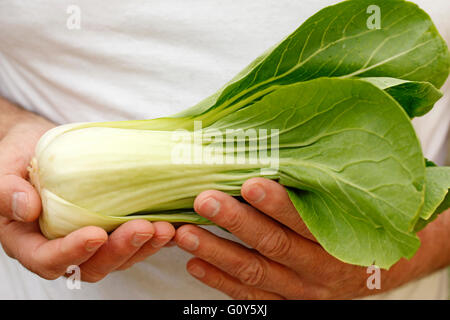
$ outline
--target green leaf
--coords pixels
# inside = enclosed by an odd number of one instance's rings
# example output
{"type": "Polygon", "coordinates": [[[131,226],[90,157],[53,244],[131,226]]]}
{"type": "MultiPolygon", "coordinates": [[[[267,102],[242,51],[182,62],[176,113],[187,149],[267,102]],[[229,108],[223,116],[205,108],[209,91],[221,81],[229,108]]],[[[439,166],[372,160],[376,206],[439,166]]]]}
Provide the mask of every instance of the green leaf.
{"type": "Polygon", "coordinates": [[[360,78],[363,80],[370,82],[388,93],[402,106],[411,118],[422,116],[431,110],[436,102],[443,96],[442,92],[434,87],[430,82],[411,81],[393,78],[381,77],[376,77],[374,78],[360,78]]]}
{"type": "Polygon", "coordinates": [[[450,167],[440,167],[432,166],[426,168],[426,181],[425,200],[421,211],[420,218],[415,227],[415,231],[422,230],[429,223],[436,219],[439,214],[450,208],[450,197],[449,193],[450,185],[450,167]]]}
{"type": "MultiPolygon", "coordinates": [[[[421,211],[420,218],[427,220],[437,211],[439,207],[443,202],[448,193],[448,189],[450,188],[450,167],[426,167],[426,184],[425,199],[423,207],[421,211]]],[[[441,213],[441,211],[437,213],[441,213]]]]}
{"type": "Polygon", "coordinates": [[[436,164],[432,161],[426,158],[425,159],[425,163],[426,167],[437,167],[437,164],[436,164]]]}
{"type": "Polygon", "coordinates": [[[356,77],[373,78],[377,77],[401,79],[412,81],[387,88],[390,94],[401,103],[411,116],[419,116],[426,112],[432,105],[438,94],[437,89],[443,85],[450,71],[450,55],[446,43],[442,38],[428,15],[415,4],[401,0],[349,0],[324,8],[304,22],[300,27],[278,44],[269,49],[251,63],[218,91],[196,105],[168,118],[161,118],[130,123],[122,122],[113,122],[99,123],[98,126],[125,128],[158,130],[193,129],[193,118],[204,121],[205,125],[210,124],[228,114],[233,112],[276,89],[280,85],[290,84],[322,77],[356,77]],[[382,24],[380,29],[367,29],[367,8],[371,5],[380,6],[382,24]],[[413,89],[411,93],[404,92],[413,89]]]}
{"type": "Polygon", "coordinates": [[[345,79],[323,78],[281,87],[253,103],[217,121],[209,127],[220,130],[237,128],[248,129],[279,129],[280,161],[279,182],[289,188],[289,194],[306,225],[322,246],[332,255],[345,262],[360,265],[376,264],[381,267],[388,268],[402,257],[411,257],[419,246],[419,241],[412,231],[413,226],[423,201],[425,166],[420,146],[409,118],[396,101],[383,91],[366,81],[345,79]]]}
{"type": "Polygon", "coordinates": [[[220,118],[222,110],[233,104],[238,104],[253,95],[264,96],[272,86],[310,80],[321,77],[388,77],[430,83],[439,89],[448,76],[450,67],[450,57],[446,43],[439,34],[428,15],[415,4],[399,0],[355,0],[342,2],[325,8],[310,18],[278,45],[269,50],[253,62],[236,77],[216,93],[192,108],[178,114],[179,117],[196,116],[217,107],[217,117],[220,118]],[[368,15],[366,12],[369,5],[376,5],[380,7],[382,24],[381,29],[368,29],[367,24],[368,15]]]}

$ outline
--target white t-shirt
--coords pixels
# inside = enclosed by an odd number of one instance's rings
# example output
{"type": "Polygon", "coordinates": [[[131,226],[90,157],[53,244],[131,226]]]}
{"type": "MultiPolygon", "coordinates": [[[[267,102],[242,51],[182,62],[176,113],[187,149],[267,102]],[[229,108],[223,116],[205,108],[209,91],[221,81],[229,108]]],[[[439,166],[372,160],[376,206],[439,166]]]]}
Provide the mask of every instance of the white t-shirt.
{"type": "MultiPolygon", "coordinates": [[[[215,91],[261,53],[293,31],[304,21],[322,7],[339,2],[334,0],[215,0],[167,0],[163,1],[149,0],[124,1],[120,0],[21,1],[3,0],[0,4],[0,95],[58,123],[151,118],[170,115],[194,104],[215,91]],[[80,10],[80,29],[72,29],[75,21],[69,17],[80,10]]],[[[98,284],[83,283],[81,290],[68,290],[64,277],[55,281],[46,281],[29,272],[14,260],[10,259],[0,250],[0,298],[65,299],[117,299],[216,299],[227,298],[224,294],[207,287],[191,277],[185,270],[188,254],[175,247],[165,249],[125,272],[114,272],[98,284]]],[[[431,114],[415,122],[427,157],[442,163],[444,155],[443,149],[450,116],[448,110],[450,91],[431,114]]],[[[447,294],[445,272],[441,272],[420,281],[412,283],[383,297],[392,298],[445,298],[447,294]]],[[[450,38],[450,25],[448,17],[448,0],[416,1],[430,13],[444,37],[450,38]]],[[[215,228],[218,235],[233,237],[215,228]]]]}

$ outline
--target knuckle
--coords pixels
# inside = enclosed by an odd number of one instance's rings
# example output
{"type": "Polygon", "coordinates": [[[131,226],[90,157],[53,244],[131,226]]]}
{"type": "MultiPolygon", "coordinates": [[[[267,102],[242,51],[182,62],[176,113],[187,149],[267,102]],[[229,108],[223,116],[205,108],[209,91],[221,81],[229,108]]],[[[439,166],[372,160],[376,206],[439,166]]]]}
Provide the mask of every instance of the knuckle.
{"type": "Polygon", "coordinates": [[[24,267],[33,273],[34,273],[40,277],[47,280],[54,280],[58,278],[63,274],[57,270],[52,266],[49,264],[45,264],[34,261],[30,262],[30,261],[18,259],[24,267]]]}
{"type": "Polygon", "coordinates": [[[219,276],[211,278],[210,286],[216,289],[221,290],[225,289],[225,279],[223,275],[219,275],[219,276]]]}
{"type": "Polygon", "coordinates": [[[210,248],[209,247],[209,251],[206,255],[206,260],[214,264],[215,264],[223,260],[223,252],[221,249],[221,247],[214,246],[210,248]]]}
{"type": "Polygon", "coordinates": [[[291,246],[291,242],[288,236],[284,230],[280,228],[278,228],[273,231],[264,235],[259,242],[255,249],[263,254],[268,257],[277,258],[281,258],[287,256],[290,251],[291,246]]]}
{"type": "Polygon", "coordinates": [[[54,280],[58,278],[64,274],[64,267],[56,264],[50,260],[46,260],[41,258],[38,253],[38,250],[33,250],[28,259],[27,255],[30,253],[24,248],[18,248],[19,252],[18,253],[19,260],[26,268],[35,273],[41,277],[47,280],[54,280]]]}
{"type": "Polygon", "coordinates": [[[230,210],[230,211],[227,215],[226,221],[227,225],[226,227],[230,232],[234,233],[239,231],[246,223],[246,216],[241,210],[233,209],[235,210],[230,210]]]}
{"type": "Polygon", "coordinates": [[[255,300],[256,298],[254,292],[247,287],[244,287],[240,285],[235,285],[228,283],[223,275],[221,275],[211,279],[211,283],[209,285],[214,288],[222,291],[234,299],[243,300],[255,300]]]}
{"type": "Polygon", "coordinates": [[[4,216],[3,216],[1,212],[0,213],[0,237],[3,237],[3,235],[5,232],[6,228],[12,221],[4,216]]]}
{"type": "Polygon", "coordinates": [[[246,288],[236,287],[232,289],[229,295],[234,299],[239,300],[256,300],[257,297],[256,296],[254,292],[248,288],[246,288]]]}
{"type": "Polygon", "coordinates": [[[131,248],[131,243],[128,239],[124,238],[116,238],[111,240],[110,245],[108,249],[112,256],[118,257],[121,258],[128,256],[130,252],[131,248]]]}
{"type": "Polygon", "coordinates": [[[266,277],[266,272],[262,262],[257,258],[255,258],[238,263],[236,267],[235,276],[245,285],[258,287],[263,285],[266,277]]]}

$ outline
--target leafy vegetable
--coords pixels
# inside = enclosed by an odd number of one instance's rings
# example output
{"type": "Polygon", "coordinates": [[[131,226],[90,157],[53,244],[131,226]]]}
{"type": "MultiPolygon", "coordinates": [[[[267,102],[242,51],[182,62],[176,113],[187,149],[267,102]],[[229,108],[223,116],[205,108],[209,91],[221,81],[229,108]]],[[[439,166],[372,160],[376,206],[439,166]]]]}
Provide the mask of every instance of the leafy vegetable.
{"type": "Polygon", "coordinates": [[[430,111],[435,103],[442,97],[442,93],[428,82],[417,82],[393,78],[377,77],[373,78],[360,78],[366,81],[370,82],[385,91],[395,99],[405,110],[411,118],[422,116],[430,111]]]}
{"type": "Polygon", "coordinates": [[[450,196],[448,192],[450,188],[450,167],[438,167],[434,165],[426,168],[426,182],[425,199],[418,222],[415,227],[415,231],[418,231],[422,229],[430,222],[437,218],[438,215],[450,207],[450,196]]]}
{"type": "Polygon", "coordinates": [[[290,198],[313,235],[330,254],[345,262],[366,266],[374,263],[387,269],[402,257],[411,258],[421,243],[415,233],[448,207],[449,168],[427,167],[410,118],[426,114],[442,95],[438,89],[448,76],[450,65],[448,49],[428,16],[414,4],[399,0],[351,0],[325,8],[309,19],[292,34],[253,62],[220,90],[197,105],[172,117],[135,121],[71,124],[49,131],[39,142],[31,170],[32,181],[40,191],[44,210],[40,220],[42,232],[49,238],[62,236],[84,225],[98,225],[109,231],[126,221],[136,218],[205,224],[210,222],[192,212],[193,200],[200,191],[217,189],[238,196],[242,182],[252,177],[265,177],[276,180],[287,187],[290,198]],[[367,29],[368,5],[379,5],[382,13],[382,29],[367,29]],[[225,133],[230,130],[247,133],[230,137],[225,133]]]}

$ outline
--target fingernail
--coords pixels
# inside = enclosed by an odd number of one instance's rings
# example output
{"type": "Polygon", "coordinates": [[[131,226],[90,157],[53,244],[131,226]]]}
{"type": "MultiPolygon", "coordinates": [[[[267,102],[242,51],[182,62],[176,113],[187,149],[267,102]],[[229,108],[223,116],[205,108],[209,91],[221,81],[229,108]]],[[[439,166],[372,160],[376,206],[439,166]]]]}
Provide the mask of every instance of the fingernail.
{"type": "Polygon", "coordinates": [[[152,234],[150,233],[136,233],[133,238],[132,241],[132,245],[136,247],[140,247],[151,238],[152,234]]]}
{"type": "Polygon", "coordinates": [[[201,267],[197,265],[194,264],[188,268],[188,272],[195,277],[199,278],[203,278],[205,275],[205,270],[201,267]]]}
{"type": "Polygon", "coordinates": [[[96,250],[103,245],[105,241],[103,240],[88,240],[85,245],[85,247],[86,251],[91,252],[96,250]]]}
{"type": "Polygon", "coordinates": [[[265,198],[266,195],[264,190],[261,186],[257,185],[253,185],[246,193],[246,197],[249,198],[247,199],[254,203],[257,203],[261,201],[265,198]]]}
{"type": "Polygon", "coordinates": [[[197,249],[199,245],[199,240],[197,236],[191,233],[187,233],[180,239],[180,243],[179,245],[183,248],[190,251],[193,251],[197,249]]]}
{"type": "Polygon", "coordinates": [[[21,221],[25,221],[27,216],[28,201],[28,197],[26,193],[22,192],[15,192],[12,197],[12,212],[15,219],[21,221]]]}
{"type": "Polygon", "coordinates": [[[220,209],[220,203],[216,200],[215,199],[210,197],[206,199],[202,202],[200,206],[200,210],[202,214],[203,215],[209,218],[216,216],[220,209]]]}
{"type": "Polygon", "coordinates": [[[168,239],[166,239],[156,238],[151,240],[151,246],[154,248],[159,248],[166,244],[168,239]]]}

